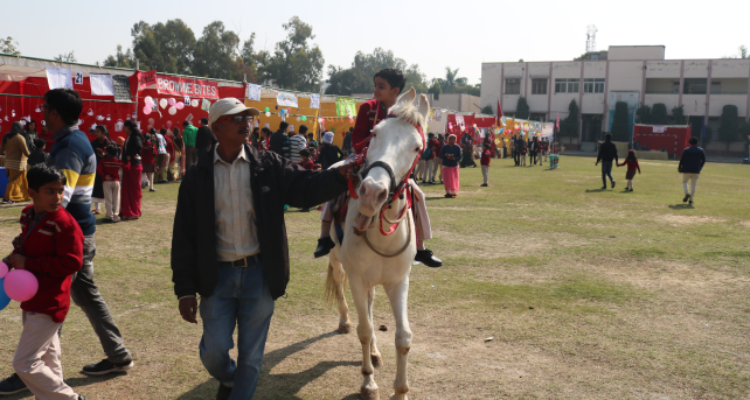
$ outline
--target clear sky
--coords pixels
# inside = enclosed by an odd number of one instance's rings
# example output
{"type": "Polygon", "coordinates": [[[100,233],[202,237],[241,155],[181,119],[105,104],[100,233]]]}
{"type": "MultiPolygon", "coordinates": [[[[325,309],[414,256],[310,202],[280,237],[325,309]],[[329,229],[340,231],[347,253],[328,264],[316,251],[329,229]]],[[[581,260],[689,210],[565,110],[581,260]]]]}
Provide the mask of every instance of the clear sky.
{"type": "Polygon", "coordinates": [[[256,47],[272,50],[275,43],[286,36],[281,25],[295,15],[313,26],[314,42],[320,46],[327,64],[349,67],[356,51],[372,52],[377,46],[391,51],[411,64],[417,64],[428,78],[445,76],[445,66],[460,69],[459,76],[467,77],[470,83],[478,83],[481,76],[481,63],[485,61],[533,61],[573,59],[585,52],[586,28],[590,23],[598,26],[597,49],[606,50],[608,45],[665,45],[667,59],[694,58],[717,58],[736,55],[741,44],[750,47],[750,0],[721,0],[680,3],[654,0],[608,1],[516,1],[470,0],[307,1],[293,0],[274,2],[227,0],[138,1],[114,2],[97,0],[35,1],[0,0],[3,17],[0,26],[0,37],[12,36],[16,40],[23,55],[48,58],[73,50],[79,62],[92,64],[115,52],[117,43],[126,48],[132,46],[131,27],[140,20],[152,23],[180,18],[200,37],[203,27],[215,20],[220,20],[244,40],[256,31],[256,47]]]}

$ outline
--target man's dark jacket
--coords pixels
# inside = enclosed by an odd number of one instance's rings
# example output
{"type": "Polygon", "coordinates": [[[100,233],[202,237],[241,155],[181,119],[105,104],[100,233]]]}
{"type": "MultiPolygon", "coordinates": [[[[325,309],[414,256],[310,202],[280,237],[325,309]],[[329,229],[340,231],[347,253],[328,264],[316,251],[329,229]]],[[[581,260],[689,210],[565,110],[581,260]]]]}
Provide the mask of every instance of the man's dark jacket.
{"type": "MultiPolygon", "coordinates": [[[[284,205],[303,208],[309,208],[332,199],[347,189],[347,182],[337,169],[320,172],[305,170],[289,160],[269,151],[259,151],[246,144],[245,149],[250,160],[251,184],[256,220],[256,225],[264,267],[264,275],[274,299],[284,295],[290,275],[287,238],[284,217],[284,205]]],[[[218,280],[217,265],[214,184],[214,145],[210,151],[200,158],[197,165],[189,169],[180,187],[174,222],[171,258],[175,294],[179,297],[198,294],[207,297],[212,295],[218,280]]]]}
{"type": "Polygon", "coordinates": [[[604,162],[612,162],[613,160],[618,161],[617,149],[614,143],[610,141],[606,141],[601,144],[598,153],[597,162],[601,161],[604,162]]]}
{"type": "Polygon", "coordinates": [[[685,148],[681,157],[678,168],[682,173],[693,173],[700,174],[703,167],[706,161],[705,153],[702,148],[695,146],[690,146],[692,147],[685,148]]]}

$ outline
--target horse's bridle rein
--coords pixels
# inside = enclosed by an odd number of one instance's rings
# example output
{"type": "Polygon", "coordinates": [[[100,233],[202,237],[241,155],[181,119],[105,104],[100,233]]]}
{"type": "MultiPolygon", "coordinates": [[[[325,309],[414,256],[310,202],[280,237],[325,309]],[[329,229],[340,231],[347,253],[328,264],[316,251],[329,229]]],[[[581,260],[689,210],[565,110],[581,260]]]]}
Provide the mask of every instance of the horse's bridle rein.
{"type": "MultiPolygon", "coordinates": [[[[389,195],[388,200],[381,209],[380,214],[379,223],[380,233],[386,236],[394,233],[406,214],[407,210],[412,207],[412,198],[409,180],[415,168],[426,145],[426,139],[422,127],[416,123],[410,123],[416,128],[420,135],[422,140],[422,147],[417,150],[417,154],[413,163],[408,172],[398,184],[391,166],[387,163],[383,161],[376,161],[367,165],[367,148],[363,149],[362,154],[355,159],[354,164],[360,166],[365,166],[364,170],[359,173],[361,183],[372,169],[379,167],[386,171],[389,177],[390,181],[389,195]],[[405,196],[407,200],[407,203],[395,221],[388,221],[391,225],[388,231],[384,230],[383,221],[388,219],[385,216],[386,210],[391,208],[393,202],[398,198],[402,200],[405,196]]],[[[350,196],[355,199],[358,199],[352,180],[348,181],[350,196]]],[[[374,132],[364,140],[367,142],[373,140],[374,132]]],[[[399,118],[394,114],[389,114],[386,119],[399,118]]]]}

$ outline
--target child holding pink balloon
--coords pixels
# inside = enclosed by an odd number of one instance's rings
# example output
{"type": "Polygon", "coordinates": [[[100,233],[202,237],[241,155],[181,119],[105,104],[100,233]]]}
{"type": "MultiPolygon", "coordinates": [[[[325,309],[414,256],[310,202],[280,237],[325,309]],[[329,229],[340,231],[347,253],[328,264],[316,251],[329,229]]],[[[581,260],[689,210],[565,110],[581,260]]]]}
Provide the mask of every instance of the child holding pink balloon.
{"type": "Polygon", "coordinates": [[[33,203],[22,211],[20,221],[22,229],[21,235],[13,241],[14,251],[4,260],[12,270],[4,278],[4,290],[11,299],[21,302],[23,329],[13,362],[15,372],[38,399],[54,398],[58,399],[85,400],[63,381],[59,337],[57,333],[69,310],[71,278],[82,267],[84,236],[77,222],[62,206],[66,178],[59,169],[47,164],[39,164],[28,170],[29,191],[33,203]]]}

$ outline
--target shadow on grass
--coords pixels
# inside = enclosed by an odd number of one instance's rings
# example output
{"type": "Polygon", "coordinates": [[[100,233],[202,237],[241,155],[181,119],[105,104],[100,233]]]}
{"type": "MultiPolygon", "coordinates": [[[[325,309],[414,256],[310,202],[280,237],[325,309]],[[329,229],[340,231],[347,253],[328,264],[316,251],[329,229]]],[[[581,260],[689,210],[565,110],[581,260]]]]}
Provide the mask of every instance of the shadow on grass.
{"type": "MultiPolygon", "coordinates": [[[[80,377],[70,378],[63,380],[76,392],[78,392],[77,388],[108,381],[114,379],[127,375],[125,372],[118,372],[96,377],[90,377],[83,375],[80,377]]],[[[10,400],[31,399],[33,396],[30,391],[25,391],[14,395],[2,396],[3,400],[10,400]]]]}
{"type": "Polygon", "coordinates": [[[585,193],[590,193],[605,192],[608,190],[606,189],[586,189],[585,193]]]}
{"type": "Polygon", "coordinates": [[[677,210],[694,209],[694,206],[691,204],[677,204],[673,205],[670,205],[668,206],[670,209],[677,210]]]}
{"type": "MultiPolygon", "coordinates": [[[[344,366],[355,367],[360,366],[361,361],[322,361],[307,370],[295,373],[272,374],[271,370],[287,358],[294,354],[304,350],[309,346],[319,341],[332,337],[341,336],[338,332],[333,331],[311,338],[265,354],[261,375],[255,397],[266,399],[283,399],[300,400],[295,394],[308,384],[324,375],[328,371],[337,367],[344,366]]],[[[188,400],[213,398],[218,388],[218,382],[214,379],[210,379],[180,396],[177,400],[188,400]]],[[[346,396],[343,400],[359,399],[358,393],[346,396]]]]}

